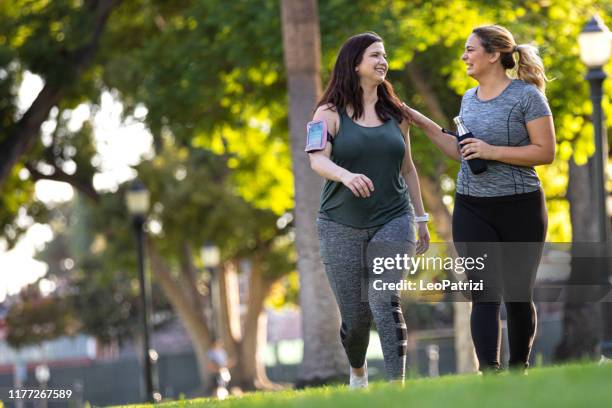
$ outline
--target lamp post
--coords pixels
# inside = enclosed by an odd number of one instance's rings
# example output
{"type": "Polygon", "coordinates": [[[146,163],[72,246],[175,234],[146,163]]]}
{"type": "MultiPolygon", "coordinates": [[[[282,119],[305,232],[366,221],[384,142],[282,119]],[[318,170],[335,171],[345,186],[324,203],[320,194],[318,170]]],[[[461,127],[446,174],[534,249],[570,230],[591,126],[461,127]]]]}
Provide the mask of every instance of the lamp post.
{"type": "Polygon", "coordinates": [[[204,268],[210,275],[209,293],[210,309],[211,315],[210,320],[210,324],[213,338],[217,339],[220,334],[220,330],[217,326],[216,314],[219,310],[219,295],[218,281],[216,271],[220,262],[220,251],[218,247],[211,242],[204,244],[201,250],[201,256],[204,268]]]}
{"type": "Polygon", "coordinates": [[[161,396],[154,389],[153,370],[151,356],[157,354],[150,347],[150,336],[151,328],[149,318],[151,307],[151,294],[150,283],[145,273],[144,260],[144,230],[143,228],[150,205],[150,196],[148,191],[141,181],[135,180],[131,185],[126,194],[126,203],[128,210],[132,217],[133,226],[137,242],[138,260],[138,267],[140,291],[141,311],[143,338],[143,362],[146,398],[146,401],[153,403],[159,400],[161,396]]]}
{"type": "Polygon", "coordinates": [[[606,242],[608,237],[608,223],[606,207],[605,180],[605,165],[607,157],[607,144],[605,133],[604,117],[602,109],[602,83],[607,76],[602,67],[609,61],[611,50],[611,39],[609,29],[596,14],[585,26],[579,36],[580,56],[581,60],[588,67],[588,72],[585,78],[590,82],[590,94],[593,107],[593,124],[595,135],[596,154],[594,160],[596,189],[595,189],[600,242],[606,242]]]}
{"type": "MultiPolygon", "coordinates": [[[[35,377],[39,385],[39,389],[43,392],[46,390],[50,376],[50,372],[49,368],[46,364],[42,364],[35,367],[35,377]]],[[[48,404],[47,403],[47,399],[42,398],[40,406],[38,407],[43,408],[47,408],[48,404]]]]}
{"type": "MultiPolygon", "coordinates": [[[[602,108],[602,85],[607,76],[603,68],[610,59],[612,44],[612,39],[609,29],[598,16],[594,15],[584,27],[578,38],[581,61],[588,67],[588,72],[585,78],[590,84],[590,96],[593,109],[592,120],[593,124],[596,150],[594,159],[595,199],[598,221],[599,242],[602,243],[603,259],[601,263],[603,269],[601,277],[607,287],[609,280],[608,244],[609,232],[609,220],[606,205],[607,198],[605,182],[606,166],[608,153],[605,120],[602,108]]],[[[604,336],[603,348],[609,347],[609,339],[612,334],[607,315],[612,313],[609,305],[604,304],[603,310],[604,336]]]]}

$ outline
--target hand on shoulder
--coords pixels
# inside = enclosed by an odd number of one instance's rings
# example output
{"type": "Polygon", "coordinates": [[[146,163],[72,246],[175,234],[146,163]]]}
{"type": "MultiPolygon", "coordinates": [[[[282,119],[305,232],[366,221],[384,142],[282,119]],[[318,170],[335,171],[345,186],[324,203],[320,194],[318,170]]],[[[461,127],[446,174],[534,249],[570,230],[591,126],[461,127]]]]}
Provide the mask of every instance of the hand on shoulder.
{"type": "Polygon", "coordinates": [[[406,118],[402,123],[407,122],[407,126],[411,126],[422,127],[425,122],[425,116],[416,110],[410,107],[403,102],[401,106],[403,111],[407,116],[407,120],[406,118]]]}

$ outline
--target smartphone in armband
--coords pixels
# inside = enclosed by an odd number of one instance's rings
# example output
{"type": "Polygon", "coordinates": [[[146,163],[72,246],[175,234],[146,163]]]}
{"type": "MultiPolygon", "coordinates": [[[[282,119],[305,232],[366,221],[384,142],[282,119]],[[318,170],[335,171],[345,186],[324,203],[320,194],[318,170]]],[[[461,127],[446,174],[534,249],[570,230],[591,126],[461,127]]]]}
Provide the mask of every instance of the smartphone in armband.
{"type": "Polygon", "coordinates": [[[325,149],[326,144],[327,140],[327,126],[325,120],[316,120],[307,123],[307,138],[305,151],[310,152],[317,151],[325,149]]]}

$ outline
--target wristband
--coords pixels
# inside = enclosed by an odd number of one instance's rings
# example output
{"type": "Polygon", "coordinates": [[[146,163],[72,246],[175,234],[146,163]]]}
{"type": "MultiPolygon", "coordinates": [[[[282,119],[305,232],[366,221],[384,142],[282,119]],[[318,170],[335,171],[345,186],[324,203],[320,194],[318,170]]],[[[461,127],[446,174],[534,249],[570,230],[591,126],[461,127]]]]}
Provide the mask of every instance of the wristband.
{"type": "Polygon", "coordinates": [[[458,134],[454,132],[444,128],[441,128],[441,130],[442,132],[453,136],[458,137],[458,134]]]}
{"type": "Polygon", "coordinates": [[[424,215],[420,216],[415,216],[415,222],[425,222],[425,223],[429,222],[429,215],[428,213],[424,213],[424,215]]]}

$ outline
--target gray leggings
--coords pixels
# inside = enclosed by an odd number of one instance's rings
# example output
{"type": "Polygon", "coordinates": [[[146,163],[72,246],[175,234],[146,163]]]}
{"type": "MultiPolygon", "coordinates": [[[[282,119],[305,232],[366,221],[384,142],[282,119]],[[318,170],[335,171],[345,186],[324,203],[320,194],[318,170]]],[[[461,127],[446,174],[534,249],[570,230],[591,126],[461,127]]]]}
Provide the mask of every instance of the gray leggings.
{"type": "Polygon", "coordinates": [[[339,306],[342,322],[340,333],[341,339],[351,366],[355,368],[363,367],[369,340],[369,334],[373,317],[380,338],[387,376],[391,380],[402,380],[405,375],[407,336],[406,326],[400,305],[399,291],[382,291],[374,289],[372,283],[375,278],[387,282],[395,282],[405,277],[404,271],[400,271],[373,275],[370,267],[368,271],[366,253],[376,243],[373,247],[383,246],[390,242],[396,248],[400,245],[402,251],[410,256],[414,255],[415,247],[415,232],[412,214],[404,214],[393,219],[381,226],[364,229],[358,229],[321,218],[317,219],[317,228],[320,240],[321,255],[330,284],[339,306]]]}

